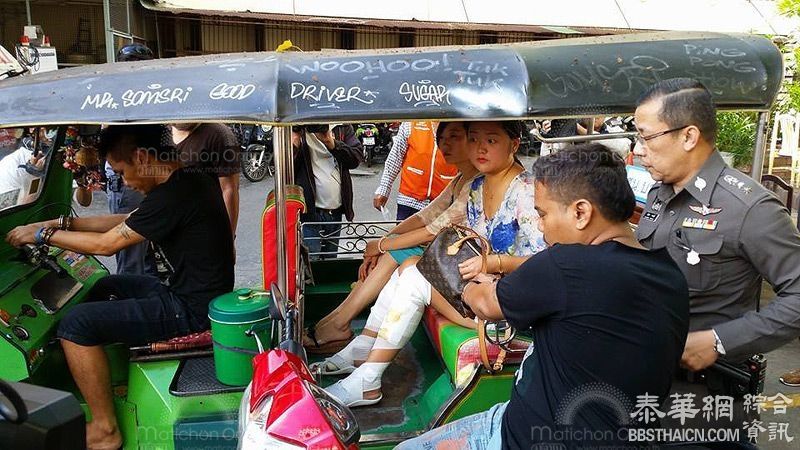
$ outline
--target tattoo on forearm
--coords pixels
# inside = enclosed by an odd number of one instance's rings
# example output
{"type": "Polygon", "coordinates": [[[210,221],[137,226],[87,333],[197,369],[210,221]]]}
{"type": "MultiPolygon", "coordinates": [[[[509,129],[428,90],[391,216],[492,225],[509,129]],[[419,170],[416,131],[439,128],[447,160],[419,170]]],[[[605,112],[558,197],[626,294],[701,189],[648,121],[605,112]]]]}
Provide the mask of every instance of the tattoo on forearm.
{"type": "Polygon", "coordinates": [[[119,235],[126,239],[131,239],[131,234],[132,230],[127,226],[125,222],[123,222],[117,227],[117,231],[119,235]]]}

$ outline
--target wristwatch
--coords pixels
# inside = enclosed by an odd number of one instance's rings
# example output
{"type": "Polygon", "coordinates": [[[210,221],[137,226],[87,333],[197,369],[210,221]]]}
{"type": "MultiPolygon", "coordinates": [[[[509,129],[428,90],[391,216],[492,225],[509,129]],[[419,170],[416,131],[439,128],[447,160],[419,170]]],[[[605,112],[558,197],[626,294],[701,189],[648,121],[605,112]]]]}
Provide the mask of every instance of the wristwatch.
{"type": "Polygon", "coordinates": [[[724,355],[727,353],[726,352],[722,343],[720,339],[715,330],[711,329],[714,335],[715,340],[714,349],[718,355],[724,355]]]}

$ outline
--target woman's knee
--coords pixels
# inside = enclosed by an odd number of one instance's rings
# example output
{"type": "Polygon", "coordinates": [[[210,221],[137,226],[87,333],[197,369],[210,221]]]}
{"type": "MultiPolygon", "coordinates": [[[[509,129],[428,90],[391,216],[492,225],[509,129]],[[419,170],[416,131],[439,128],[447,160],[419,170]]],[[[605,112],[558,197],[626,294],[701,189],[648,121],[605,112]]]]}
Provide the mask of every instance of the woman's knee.
{"type": "Polygon", "coordinates": [[[415,266],[418,261],[419,261],[420,257],[414,256],[413,256],[406,258],[399,266],[397,270],[398,270],[398,274],[402,274],[405,269],[415,266]]]}

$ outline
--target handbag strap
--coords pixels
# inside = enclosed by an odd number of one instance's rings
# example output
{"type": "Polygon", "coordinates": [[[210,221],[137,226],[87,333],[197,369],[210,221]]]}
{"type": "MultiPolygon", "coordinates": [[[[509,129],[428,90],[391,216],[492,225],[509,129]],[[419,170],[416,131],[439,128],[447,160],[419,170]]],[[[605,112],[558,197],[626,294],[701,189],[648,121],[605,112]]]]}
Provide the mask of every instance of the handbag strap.
{"type": "MultiPolygon", "coordinates": [[[[489,358],[488,353],[488,341],[486,337],[486,329],[487,321],[478,318],[478,330],[479,350],[482,364],[487,371],[491,374],[502,371],[507,353],[506,349],[502,346],[499,347],[499,352],[496,360],[492,363],[489,358]]],[[[509,326],[505,331],[505,338],[506,340],[511,336],[512,330],[509,326]]]]}
{"type": "Polygon", "coordinates": [[[457,231],[461,238],[447,247],[447,253],[450,255],[454,255],[458,252],[465,242],[471,239],[476,239],[480,243],[481,249],[480,254],[482,261],[482,272],[486,272],[488,265],[488,257],[490,250],[490,246],[488,240],[476,232],[471,228],[456,224],[451,224],[450,227],[457,231]]]}

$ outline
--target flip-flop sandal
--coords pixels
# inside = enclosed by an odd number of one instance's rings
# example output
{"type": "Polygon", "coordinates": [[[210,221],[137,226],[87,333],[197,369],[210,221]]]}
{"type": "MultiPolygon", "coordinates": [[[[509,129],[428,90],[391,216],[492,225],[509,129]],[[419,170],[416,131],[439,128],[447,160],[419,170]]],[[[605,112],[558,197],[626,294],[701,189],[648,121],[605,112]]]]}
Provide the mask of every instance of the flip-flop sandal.
{"type": "Polygon", "coordinates": [[[785,385],[792,387],[800,387],[800,369],[795,369],[782,375],[778,380],[785,385]]]}
{"type": "Polygon", "coordinates": [[[321,344],[316,340],[316,327],[310,327],[306,329],[306,335],[313,341],[313,345],[304,345],[307,353],[314,355],[324,355],[337,353],[345,347],[353,339],[354,335],[352,332],[348,338],[326,342],[321,344]]]}
{"type": "Polygon", "coordinates": [[[318,373],[322,375],[343,375],[352,373],[356,368],[355,366],[349,363],[343,358],[335,354],[319,362],[313,363],[308,367],[313,374],[318,373]]]}
{"type": "Polygon", "coordinates": [[[348,407],[353,408],[351,407],[367,406],[375,404],[382,400],[382,394],[374,399],[365,399],[363,396],[363,391],[359,392],[351,392],[346,385],[348,380],[341,380],[325,388],[326,392],[348,407]]]}

